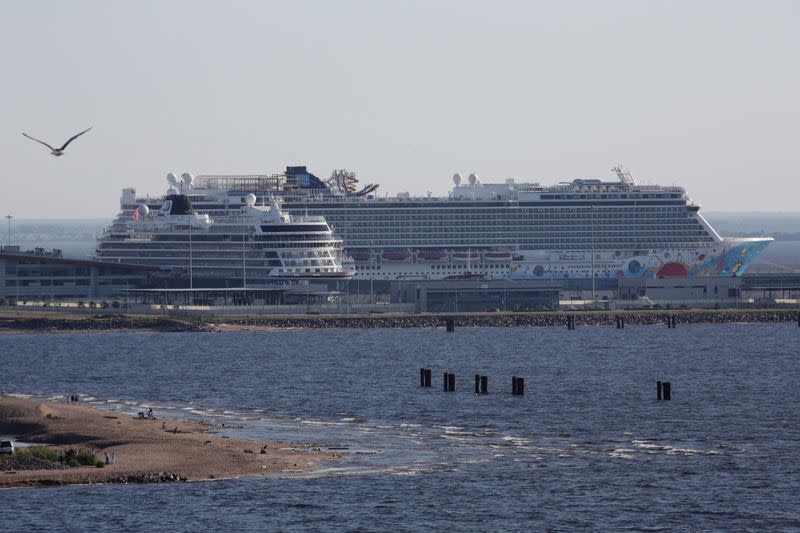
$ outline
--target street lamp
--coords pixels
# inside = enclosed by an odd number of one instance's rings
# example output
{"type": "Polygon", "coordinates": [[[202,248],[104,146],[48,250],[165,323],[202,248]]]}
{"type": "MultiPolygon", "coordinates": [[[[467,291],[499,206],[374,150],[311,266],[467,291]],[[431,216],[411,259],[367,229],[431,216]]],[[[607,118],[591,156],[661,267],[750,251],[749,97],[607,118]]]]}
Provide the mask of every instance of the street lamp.
{"type": "Polygon", "coordinates": [[[11,214],[5,216],[8,222],[8,238],[7,245],[10,249],[11,243],[11,221],[13,217],[11,214]]]}
{"type": "Polygon", "coordinates": [[[595,295],[595,251],[594,228],[594,222],[595,206],[593,203],[591,206],[591,217],[590,221],[591,233],[591,275],[592,283],[591,285],[592,303],[593,308],[596,300],[595,295]]]}

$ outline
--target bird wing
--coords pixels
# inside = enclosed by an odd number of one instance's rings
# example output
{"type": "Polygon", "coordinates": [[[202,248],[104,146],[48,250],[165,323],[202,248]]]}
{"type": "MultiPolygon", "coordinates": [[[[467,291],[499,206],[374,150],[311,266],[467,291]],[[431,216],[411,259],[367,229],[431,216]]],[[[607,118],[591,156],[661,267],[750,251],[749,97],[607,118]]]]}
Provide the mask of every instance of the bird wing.
{"type": "Polygon", "coordinates": [[[51,150],[54,150],[54,148],[45,142],[38,139],[32,137],[23,132],[22,131],[22,135],[43,145],[47,147],[51,150]]]}
{"type": "Polygon", "coordinates": [[[90,127],[85,130],[82,131],[75,135],[65,142],[65,144],[59,149],[63,151],[70,143],[78,137],[82,135],[92,129],[92,127],[90,127]]]}

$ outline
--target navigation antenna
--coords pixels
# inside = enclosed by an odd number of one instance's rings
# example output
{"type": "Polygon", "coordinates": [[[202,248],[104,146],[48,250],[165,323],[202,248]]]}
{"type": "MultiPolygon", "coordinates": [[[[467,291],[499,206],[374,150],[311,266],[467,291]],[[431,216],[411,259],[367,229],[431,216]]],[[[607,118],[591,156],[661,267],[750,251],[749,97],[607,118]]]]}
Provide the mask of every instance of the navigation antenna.
{"type": "Polygon", "coordinates": [[[612,170],[616,175],[622,184],[632,186],[636,184],[635,180],[631,175],[630,171],[620,166],[615,166],[612,170]]]}

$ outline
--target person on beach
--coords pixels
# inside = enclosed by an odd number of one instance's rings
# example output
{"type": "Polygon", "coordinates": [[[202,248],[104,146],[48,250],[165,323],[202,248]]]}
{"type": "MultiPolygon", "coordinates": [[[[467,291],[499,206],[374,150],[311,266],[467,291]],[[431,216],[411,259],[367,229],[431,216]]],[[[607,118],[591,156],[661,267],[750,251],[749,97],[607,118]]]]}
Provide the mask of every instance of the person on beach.
{"type": "Polygon", "coordinates": [[[105,464],[108,465],[110,464],[110,458],[108,452],[104,452],[105,460],[105,464]]]}
{"type": "Polygon", "coordinates": [[[165,430],[166,430],[166,421],[162,421],[162,428],[160,429],[165,430]]]}
{"type": "Polygon", "coordinates": [[[260,452],[262,454],[267,454],[267,444],[264,444],[261,449],[260,452]]]}
{"type": "Polygon", "coordinates": [[[151,406],[148,410],[147,417],[149,419],[154,419],[154,417],[152,408],[151,406]]]}

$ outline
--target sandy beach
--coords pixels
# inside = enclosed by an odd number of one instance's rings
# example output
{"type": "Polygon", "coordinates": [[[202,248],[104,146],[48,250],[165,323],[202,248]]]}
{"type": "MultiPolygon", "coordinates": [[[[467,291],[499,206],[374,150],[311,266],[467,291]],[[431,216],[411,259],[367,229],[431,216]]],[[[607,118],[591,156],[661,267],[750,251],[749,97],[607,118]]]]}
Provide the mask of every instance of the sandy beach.
{"type": "Polygon", "coordinates": [[[210,433],[213,428],[201,423],[185,423],[158,418],[151,420],[70,403],[42,403],[0,394],[0,435],[12,436],[18,441],[51,447],[58,452],[67,449],[91,449],[101,459],[113,453],[117,462],[102,467],[74,467],[63,469],[0,470],[0,488],[115,482],[158,481],[178,479],[200,480],[271,474],[296,474],[313,470],[321,462],[336,458],[336,454],[322,452],[295,444],[291,446],[272,442],[227,439],[210,433]],[[259,453],[267,443],[267,454],[259,453]]]}

